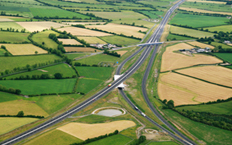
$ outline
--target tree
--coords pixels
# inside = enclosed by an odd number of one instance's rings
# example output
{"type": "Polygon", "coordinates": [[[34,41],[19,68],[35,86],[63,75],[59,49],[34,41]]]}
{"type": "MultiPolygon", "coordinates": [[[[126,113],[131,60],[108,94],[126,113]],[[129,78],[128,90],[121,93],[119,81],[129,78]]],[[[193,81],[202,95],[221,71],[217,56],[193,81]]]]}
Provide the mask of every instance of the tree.
{"type": "Polygon", "coordinates": [[[167,102],[167,100],[165,99],[162,101],[165,105],[167,102]]]}
{"type": "Polygon", "coordinates": [[[1,45],[1,48],[6,50],[6,47],[3,45],[1,45]]]}
{"type": "Polygon", "coordinates": [[[169,100],[167,103],[167,106],[170,108],[174,108],[174,101],[173,100],[169,100]]]}
{"type": "Polygon", "coordinates": [[[38,53],[38,51],[35,51],[36,56],[38,53]]]}
{"type": "Polygon", "coordinates": [[[4,55],[5,56],[10,56],[10,53],[9,52],[5,52],[4,55]]]}
{"type": "Polygon", "coordinates": [[[54,76],[56,79],[62,79],[62,74],[60,73],[55,73],[54,76]]]}
{"type": "Polygon", "coordinates": [[[24,112],[23,111],[19,111],[17,115],[17,117],[23,117],[24,116],[24,112]]]}
{"type": "Polygon", "coordinates": [[[21,91],[22,90],[16,89],[15,92],[17,95],[20,95],[21,91]]]}

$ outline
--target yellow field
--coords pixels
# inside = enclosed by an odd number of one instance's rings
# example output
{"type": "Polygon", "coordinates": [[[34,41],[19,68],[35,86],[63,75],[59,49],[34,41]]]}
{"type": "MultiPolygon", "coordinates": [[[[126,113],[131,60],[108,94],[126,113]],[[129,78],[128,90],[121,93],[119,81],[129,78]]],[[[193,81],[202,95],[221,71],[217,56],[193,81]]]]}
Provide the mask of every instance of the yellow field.
{"type": "Polygon", "coordinates": [[[46,116],[44,117],[48,116],[48,113],[46,112],[36,104],[34,104],[36,103],[32,101],[20,100],[13,100],[15,101],[11,101],[0,103],[0,110],[1,114],[12,115],[18,115],[16,114],[20,111],[23,111],[24,113],[24,115],[33,115],[46,116]]]}
{"type": "Polygon", "coordinates": [[[81,36],[109,36],[113,34],[110,34],[102,32],[90,30],[82,28],[72,27],[66,27],[64,28],[63,28],[57,30],[64,31],[65,31],[72,34],[72,35],[81,36]]]}
{"type": "Polygon", "coordinates": [[[232,46],[232,44],[227,44],[231,46],[232,46]]]}
{"type": "Polygon", "coordinates": [[[94,25],[99,24],[103,24],[106,22],[61,22],[64,24],[71,25],[75,25],[79,24],[84,25],[94,25]]]}
{"type": "Polygon", "coordinates": [[[77,45],[82,45],[82,44],[74,39],[59,39],[61,38],[57,39],[62,42],[63,42],[63,44],[77,45]]]}
{"type": "Polygon", "coordinates": [[[101,50],[93,49],[95,48],[85,47],[65,47],[63,48],[67,51],[65,52],[92,52],[99,51],[101,50]]]}
{"type": "Polygon", "coordinates": [[[205,10],[194,8],[193,8],[179,7],[180,10],[184,10],[189,11],[197,12],[201,13],[199,12],[204,13],[208,13],[219,14],[228,15],[232,15],[232,13],[226,12],[221,12],[211,11],[205,10]]]}
{"type": "MultiPolygon", "coordinates": [[[[230,97],[231,97],[232,91],[232,89],[227,89],[229,88],[222,87],[208,83],[195,79],[181,75],[174,73],[168,72],[170,73],[166,73],[160,76],[160,81],[163,83],[173,87],[193,94],[194,96],[194,98],[192,98],[192,101],[197,102],[202,102],[215,101],[218,99],[226,99],[230,97]]],[[[174,102],[178,102],[181,106],[181,104],[185,104],[186,101],[185,101],[186,98],[189,102],[189,97],[182,96],[183,99],[181,100],[185,100],[181,103],[179,100],[181,98],[178,98],[178,99],[173,96],[173,98],[174,102]]],[[[161,98],[165,98],[165,95],[164,97],[161,98]]]]}
{"type": "Polygon", "coordinates": [[[44,54],[48,53],[47,51],[40,48],[31,44],[1,44],[7,47],[5,48],[13,55],[31,55],[35,54],[35,50],[36,52],[37,50],[38,54],[44,54]]]}
{"type": "Polygon", "coordinates": [[[178,72],[192,76],[205,80],[215,83],[223,85],[232,87],[232,70],[224,67],[218,66],[206,66],[202,67],[196,67],[180,70],[178,72]]]}
{"type": "Polygon", "coordinates": [[[127,51],[117,51],[117,53],[121,55],[121,56],[125,54],[127,51]]]}
{"type": "Polygon", "coordinates": [[[33,122],[39,119],[33,118],[24,118],[8,117],[1,117],[0,120],[0,134],[3,134],[15,129],[26,124],[33,122]]]}
{"type": "Polygon", "coordinates": [[[65,25],[53,22],[16,22],[27,30],[31,32],[37,31],[41,31],[45,29],[50,29],[51,27],[56,28],[58,28],[62,26],[66,26],[65,25]]]}
{"type": "Polygon", "coordinates": [[[97,136],[108,134],[113,132],[116,130],[121,131],[125,129],[137,125],[132,121],[126,120],[122,120],[120,121],[116,121],[104,123],[91,124],[79,123],[70,123],[61,127],[58,128],[58,129],[74,136],[83,140],[90,138],[99,137],[97,136]]]}
{"type": "Polygon", "coordinates": [[[99,38],[97,37],[77,37],[82,40],[82,39],[86,41],[87,43],[92,44],[98,44],[96,43],[101,44],[108,44],[99,38]]]}
{"type": "Polygon", "coordinates": [[[180,68],[186,67],[199,64],[210,64],[221,63],[222,61],[215,57],[202,54],[195,54],[192,56],[188,56],[180,53],[176,53],[172,51],[176,51],[180,49],[189,49],[193,48],[193,47],[185,43],[180,43],[175,45],[167,47],[165,52],[164,53],[162,57],[161,71],[166,71],[175,69],[180,68]]]}
{"type": "Polygon", "coordinates": [[[123,25],[111,23],[110,23],[106,25],[89,25],[85,27],[91,28],[95,28],[103,30],[110,32],[113,32],[119,34],[123,34],[129,36],[133,35],[134,37],[143,38],[145,34],[138,32],[140,30],[144,32],[145,31],[147,31],[147,28],[136,27],[134,26],[123,25]]]}
{"type": "Polygon", "coordinates": [[[226,2],[213,1],[201,0],[186,0],[190,2],[195,2],[208,3],[221,4],[226,4],[226,2]]]}
{"type": "Polygon", "coordinates": [[[206,44],[195,41],[191,42],[186,42],[189,44],[194,45],[192,46],[197,46],[203,48],[207,47],[211,49],[214,49],[216,47],[206,44]]]}

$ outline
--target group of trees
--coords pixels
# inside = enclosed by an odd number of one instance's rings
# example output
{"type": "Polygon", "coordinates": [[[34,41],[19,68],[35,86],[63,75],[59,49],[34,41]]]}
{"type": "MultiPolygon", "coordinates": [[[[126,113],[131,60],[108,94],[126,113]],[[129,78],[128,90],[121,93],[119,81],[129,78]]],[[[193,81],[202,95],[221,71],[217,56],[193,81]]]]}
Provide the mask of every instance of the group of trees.
{"type": "Polygon", "coordinates": [[[63,43],[59,41],[56,35],[57,34],[51,33],[49,34],[49,38],[56,42],[58,44],[57,49],[61,51],[63,53],[65,53],[66,52],[62,44],[63,43]]]}
{"type": "Polygon", "coordinates": [[[6,51],[4,54],[5,57],[6,55],[6,57],[11,55],[7,50],[5,46],[4,45],[0,45],[2,46],[0,47],[6,51]]]}
{"type": "Polygon", "coordinates": [[[146,136],[143,136],[143,135],[138,138],[140,139],[136,139],[132,141],[129,145],[139,145],[146,141],[146,136]]]}
{"type": "Polygon", "coordinates": [[[100,66],[96,64],[90,65],[84,64],[77,62],[76,63],[75,61],[74,66],[81,66],[92,67],[90,66],[94,67],[98,67],[100,66]]]}
{"type": "Polygon", "coordinates": [[[21,90],[12,88],[7,89],[5,86],[0,85],[0,91],[6,92],[19,95],[21,92],[21,90]]]}
{"type": "Polygon", "coordinates": [[[167,101],[165,98],[162,102],[167,106],[163,107],[165,109],[169,108],[170,109],[174,108],[174,101],[172,100],[167,101]]]}
{"type": "Polygon", "coordinates": [[[26,29],[21,29],[21,30],[20,32],[17,28],[15,31],[15,29],[10,27],[11,28],[7,28],[5,31],[3,28],[0,28],[0,31],[15,32],[19,32],[24,33],[26,32],[26,29]]]}
{"type": "Polygon", "coordinates": [[[121,55],[114,51],[110,51],[106,49],[105,49],[103,53],[106,54],[118,57],[121,57],[121,55]]]}

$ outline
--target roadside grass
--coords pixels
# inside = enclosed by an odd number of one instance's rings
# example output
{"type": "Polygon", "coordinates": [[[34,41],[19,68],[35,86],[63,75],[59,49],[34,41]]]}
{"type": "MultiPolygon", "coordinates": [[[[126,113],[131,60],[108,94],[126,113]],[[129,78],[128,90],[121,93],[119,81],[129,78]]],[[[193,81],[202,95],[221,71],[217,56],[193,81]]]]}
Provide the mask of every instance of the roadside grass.
{"type": "Polygon", "coordinates": [[[211,27],[204,28],[207,29],[212,32],[217,31],[218,32],[222,31],[226,33],[227,32],[231,32],[232,30],[232,25],[225,25],[221,26],[211,27]]]}
{"type": "Polygon", "coordinates": [[[16,30],[18,29],[20,32],[23,28],[24,30],[24,28],[15,22],[0,22],[0,28],[4,29],[2,30],[7,30],[7,28],[12,28],[16,30]]]}
{"type": "Polygon", "coordinates": [[[27,145],[35,145],[33,144],[40,145],[46,145],[57,144],[55,145],[70,144],[75,143],[82,142],[82,140],[77,138],[62,131],[55,129],[54,130],[47,132],[29,141],[24,144],[27,145]]]}
{"type": "Polygon", "coordinates": [[[184,14],[178,13],[170,22],[169,24],[173,24],[184,25],[190,26],[194,28],[205,27],[215,26],[222,25],[226,25],[229,20],[225,17],[218,17],[208,16],[198,15],[184,14]]]}
{"type": "Polygon", "coordinates": [[[63,63],[61,64],[60,64],[44,68],[32,71],[27,72],[14,75],[13,75],[6,77],[4,77],[8,80],[12,79],[13,78],[17,78],[15,77],[20,78],[18,77],[23,76],[30,75],[28,76],[32,77],[32,75],[38,75],[47,74],[52,78],[54,78],[54,74],[57,73],[61,73],[65,79],[65,77],[71,77],[73,77],[71,76],[76,75],[75,71],[68,65],[64,63],[63,63]]]}
{"type": "Polygon", "coordinates": [[[171,26],[170,28],[170,32],[172,33],[184,35],[184,34],[190,36],[199,38],[204,37],[213,37],[214,33],[212,33],[201,31],[190,29],[179,27],[175,26],[171,26]]]}
{"type": "Polygon", "coordinates": [[[121,58],[117,57],[103,54],[98,54],[90,57],[84,58],[73,62],[79,62],[83,64],[93,65],[94,64],[100,64],[102,62],[115,63],[121,58]]]}
{"type": "Polygon", "coordinates": [[[170,141],[161,141],[159,142],[152,142],[147,145],[180,145],[178,143],[170,141]]]}
{"type": "Polygon", "coordinates": [[[99,38],[108,43],[112,44],[123,45],[136,44],[140,42],[140,41],[135,39],[119,36],[102,36],[104,37],[99,37],[99,38]]]}
{"type": "Polygon", "coordinates": [[[167,38],[167,40],[171,41],[180,40],[192,40],[195,38],[191,38],[177,35],[173,34],[169,34],[167,38]]]}
{"type": "Polygon", "coordinates": [[[67,54],[63,54],[68,57],[68,58],[73,60],[73,59],[87,55],[89,54],[87,53],[65,53],[67,54]]]}
{"type": "Polygon", "coordinates": [[[95,88],[103,82],[102,80],[95,79],[81,78],[78,80],[78,83],[76,91],[79,92],[87,93],[94,89],[95,88]]]}
{"type": "MultiPolygon", "coordinates": [[[[10,32],[0,31],[0,41],[4,41],[14,43],[30,42],[27,38],[29,34],[30,33],[24,33],[10,32]]],[[[1,25],[1,21],[0,23],[1,25]]]]}
{"type": "Polygon", "coordinates": [[[192,111],[203,112],[209,112],[215,114],[221,114],[228,115],[232,115],[232,110],[231,105],[232,107],[232,101],[228,101],[230,102],[225,102],[213,104],[206,104],[202,105],[190,106],[176,107],[176,109],[182,111],[182,109],[191,111],[194,110],[192,111]]]}
{"type": "Polygon", "coordinates": [[[40,44],[42,44],[44,41],[44,46],[48,48],[58,49],[57,48],[58,44],[54,41],[48,37],[50,33],[52,33],[58,35],[59,35],[58,33],[51,30],[47,30],[49,31],[45,31],[34,34],[32,38],[34,41],[40,44]]]}
{"type": "Polygon", "coordinates": [[[207,143],[205,144],[216,145],[220,144],[229,145],[232,141],[232,132],[227,130],[225,130],[218,128],[206,125],[205,124],[193,121],[179,114],[178,113],[168,109],[166,109],[162,111],[170,118],[182,126],[193,135],[198,138],[198,139],[203,141],[207,143]]]}
{"type": "Polygon", "coordinates": [[[35,118],[26,118],[10,117],[0,117],[0,125],[1,131],[0,129],[0,134],[3,134],[15,129],[26,124],[39,120],[35,118]]]}
{"type": "Polygon", "coordinates": [[[230,63],[232,63],[232,54],[230,53],[212,53],[221,59],[230,63]]]}
{"type": "Polygon", "coordinates": [[[0,72],[2,72],[6,70],[12,70],[17,67],[23,68],[21,67],[26,67],[27,63],[28,65],[32,65],[36,64],[50,62],[48,61],[53,62],[55,60],[60,60],[61,58],[55,55],[37,55],[35,56],[26,56],[4,57],[0,57],[0,62],[4,62],[5,63],[1,63],[0,68],[0,72]]]}
{"type": "Polygon", "coordinates": [[[59,79],[61,80],[53,79],[49,79],[47,80],[8,80],[0,81],[0,83],[1,85],[6,87],[7,88],[12,88],[19,89],[22,91],[21,94],[28,95],[40,94],[49,93],[63,93],[72,92],[73,90],[73,88],[76,82],[76,79],[59,79]]]}
{"type": "Polygon", "coordinates": [[[92,142],[93,143],[89,143],[86,145],[117,145],[121,144],[121,145],[129,143],[132,139],[129,138],[120,134],[116,134],[118,135],[114,135],[100,140],[92,142]]]}

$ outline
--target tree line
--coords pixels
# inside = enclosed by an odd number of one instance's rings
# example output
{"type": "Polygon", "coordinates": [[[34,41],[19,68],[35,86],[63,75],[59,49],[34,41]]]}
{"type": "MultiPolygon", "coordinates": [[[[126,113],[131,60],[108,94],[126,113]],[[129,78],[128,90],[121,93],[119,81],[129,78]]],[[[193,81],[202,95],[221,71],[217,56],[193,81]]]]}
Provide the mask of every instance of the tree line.
{"type": "Polygon", "coordinates": [[[21,92],[21,90],[19,89],[10,88],[8,89],[4,86],[0,85],[0,91],[7,92],[13,94],[17,94],[18,96],[21,92]]]}
{"type": "Polygon", "coordinates": [[[38,119],[44,118],[44,116],[34,115],[24,115],[24,112],[23,111],[19,111],[17,115],[0,115],[0,117],[25,117],[36,118],[40,118],[38,119]]]}
{"type": "Polygon", "coordinates": [[[114,51],[110,51],[106,49],[105,49],[103,53],[106,54],[118,57],[121,57],[121,55],[114,51]]]}

